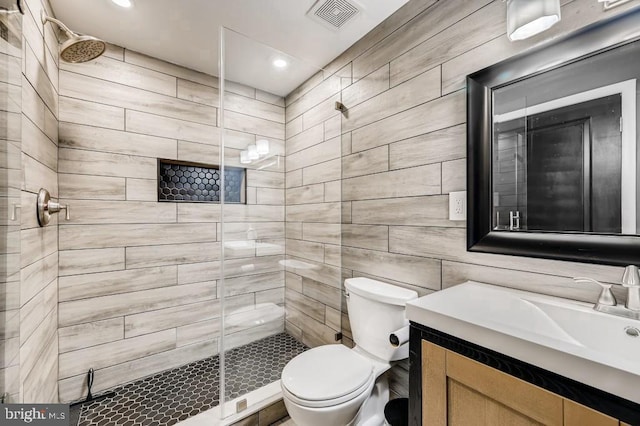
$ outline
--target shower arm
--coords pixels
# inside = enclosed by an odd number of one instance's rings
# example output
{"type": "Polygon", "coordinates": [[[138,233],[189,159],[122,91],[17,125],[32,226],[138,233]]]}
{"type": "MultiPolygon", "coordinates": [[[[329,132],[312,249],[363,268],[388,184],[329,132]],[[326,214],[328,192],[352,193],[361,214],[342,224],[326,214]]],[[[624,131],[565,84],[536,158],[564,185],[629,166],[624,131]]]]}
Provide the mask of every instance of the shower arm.
{"type": "Polygon", "coordinates": [[[68,38],[74,37],[77,35],[72,31],[63,23],[59,20],[48,16],[44,10],[41,10],[41,17],[43,25],[45,25],[48,21],[54,23],[60,27],[66,34],[68,38]]]}

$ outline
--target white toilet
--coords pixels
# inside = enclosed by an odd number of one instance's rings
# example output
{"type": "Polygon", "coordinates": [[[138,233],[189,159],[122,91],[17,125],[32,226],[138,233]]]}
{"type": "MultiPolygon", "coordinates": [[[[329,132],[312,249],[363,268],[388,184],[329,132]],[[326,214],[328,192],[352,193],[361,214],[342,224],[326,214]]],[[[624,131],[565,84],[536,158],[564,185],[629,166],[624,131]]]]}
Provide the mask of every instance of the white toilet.
{"type": "Polygon", "coordinates": [[[384,425],[384,407],[389,398],[388,380],[385,373],[390,367],[389,362],[408,358],[408,342],[396,348],[389,343],[389,334],[409,324],[405,317],[405,305],[407,301],[417,298],[418,294],[414,291],[366,278],[352,278],[345,281],[348,311],[355,346],[352,350],[340,344],[326,345],[310,349],[291,360],[283,369],[281,383],[285,405],[292,420],[299,426],[309,426],[384,425]]]}

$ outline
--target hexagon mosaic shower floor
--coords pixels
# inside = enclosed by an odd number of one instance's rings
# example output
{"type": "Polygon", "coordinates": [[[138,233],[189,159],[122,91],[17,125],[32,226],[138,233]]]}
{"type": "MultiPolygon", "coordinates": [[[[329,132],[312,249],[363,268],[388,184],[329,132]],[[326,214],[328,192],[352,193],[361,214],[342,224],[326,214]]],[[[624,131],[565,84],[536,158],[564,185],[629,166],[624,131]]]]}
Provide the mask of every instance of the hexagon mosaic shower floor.
{"type": "MultiPolygon", "coordinates": [[[[82,405],[79,414],[78,426],[101,426],[112,425],[135,426],[140,425],[169,426],[214,407],[218,405],[219,391],[219,360],[217,355],[131,383],[115,388],[116,396],[82,405]]],[[[226,379],[228,399],[233,399],[279,379],[283,368],[289,360],[308,348],[284,332],[228,351],[225,358],[227,373],[226,379]]]]}

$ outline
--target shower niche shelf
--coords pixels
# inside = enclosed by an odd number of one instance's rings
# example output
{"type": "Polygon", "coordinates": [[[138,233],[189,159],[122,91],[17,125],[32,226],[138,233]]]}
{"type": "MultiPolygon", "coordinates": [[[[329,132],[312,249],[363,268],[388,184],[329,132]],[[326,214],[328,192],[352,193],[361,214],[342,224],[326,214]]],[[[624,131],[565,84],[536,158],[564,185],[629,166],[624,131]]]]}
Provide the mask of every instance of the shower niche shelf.
{"type": "Polygon", "coordinates": [[[246,169],[242,168],[230,167],[225,167],[225,188],[221,184],[221,170],[219,166],[199,163],[158,159],[158,177],[157,181],[159,202],[220,203],[221,192],[224,188],[224,203],[246,204],[246,169]]]}

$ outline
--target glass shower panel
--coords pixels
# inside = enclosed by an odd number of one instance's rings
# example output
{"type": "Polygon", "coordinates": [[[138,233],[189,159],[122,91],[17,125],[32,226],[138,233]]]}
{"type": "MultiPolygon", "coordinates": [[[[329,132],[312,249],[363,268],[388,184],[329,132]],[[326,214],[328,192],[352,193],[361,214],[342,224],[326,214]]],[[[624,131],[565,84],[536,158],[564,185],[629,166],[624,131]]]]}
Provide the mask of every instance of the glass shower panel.
{"type": "Polygon", "coordinates": [[[1,402],[19,402],[20,383],[19,378],[20,272],[20,238],[21,166],[21,99],[22,15],[16,10],[15,2],[4,2],[0,2],[0,144],[0,331],[0,392],[1,402]],[[2,10],[3,4],[7,3],[7,8],[2,10]]]}
{"type": "MultiPolygon", "coordinates": [[[[286,255],[286,189],[285,144],[286,132],[285,95],[295,88],[294,82],[315,74],[318,70],[284,53],[228,29],[221,29],[221,66],[220,73],[221,101],[222,154],[224,198],[219,232],[223,250],[222,275],[218,288],[223,306],[223,317],[221,339],[221,396],[223,417],[238,415],[244,410],[260,404],[280,391],[279,380],[282,369],[290,359],[306,348],[302,343],[286,331],[288,282],[287,271],[296,271],[296,265],[290,265],[286,255]]],[[[317,264],[309,259],[305,264],[317,264]]]]}

